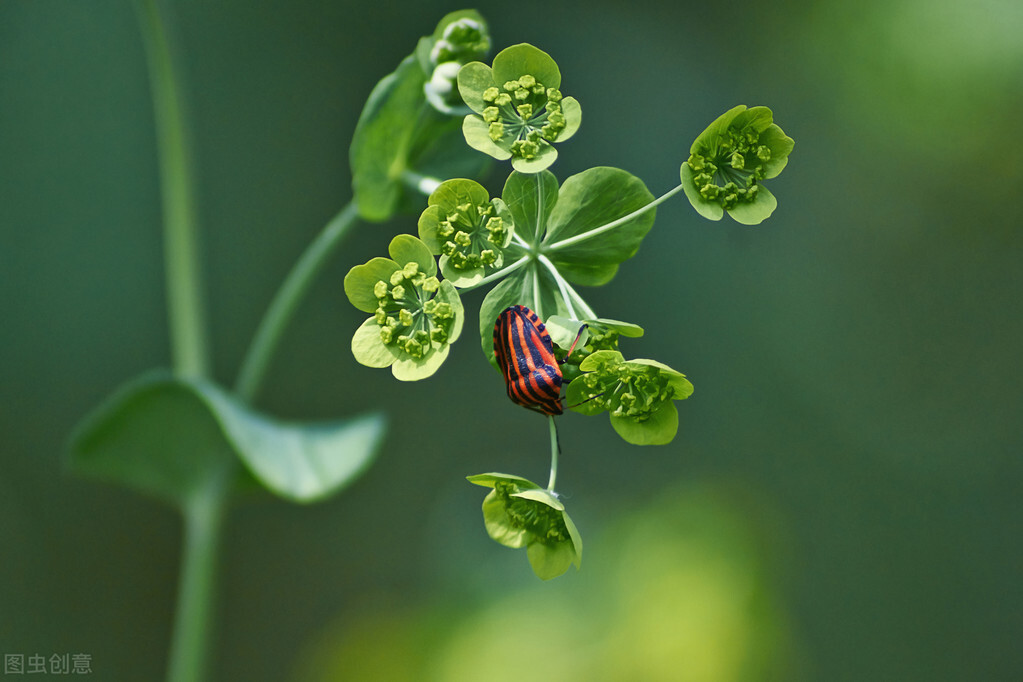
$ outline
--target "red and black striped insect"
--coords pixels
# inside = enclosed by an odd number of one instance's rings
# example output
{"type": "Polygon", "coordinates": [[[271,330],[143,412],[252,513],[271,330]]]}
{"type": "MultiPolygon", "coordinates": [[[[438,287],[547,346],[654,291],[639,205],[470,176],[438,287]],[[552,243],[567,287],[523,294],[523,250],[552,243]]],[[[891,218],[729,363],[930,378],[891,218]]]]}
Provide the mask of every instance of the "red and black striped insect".
{"type": "MultiPolygon", "coordinates": [[[[522,305],[513,305],[504,310],[498,317],[494,327],[493,342],[497,362],[506,382],[508,397],[517,404],[549,416],[559,415],[563,413],[560,394],[563,380],[560,364],[554,354],[553,345],[545,326],[534,311],[522,305]]],[[[576,347],[574,341],[569,353],[576,347]]]]}

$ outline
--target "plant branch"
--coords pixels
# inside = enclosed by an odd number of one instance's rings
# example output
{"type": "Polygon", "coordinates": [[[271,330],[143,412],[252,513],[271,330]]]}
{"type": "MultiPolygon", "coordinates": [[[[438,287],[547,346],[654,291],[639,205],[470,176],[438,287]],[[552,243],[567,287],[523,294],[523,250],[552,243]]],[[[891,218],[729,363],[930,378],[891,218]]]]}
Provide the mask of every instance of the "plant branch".
{"type": "Polygon", "coordinates": [[[547,490],[553,494],[554,488],[556,482],[558,465],[559,445],[555,420],[554,416],[548,416],[551,442],[551,464],[550,475],[547,490]]]}
{"type": "Polygon", "coordinates": [[[683,190],[683,184],[679,185],[648,204],[616,220],[588,231],[546,246],[544,250],[548,252],[559,250],[602,234],[638,217],[647,211],[652,209],[683,190]]]}
{"type": "Polygon", "coordinates": [[[270,359],[280,340],[282,334],[298,305],[318,273],[320,272],[344,237],[358,219],[358,210],[353,200],[341,210],[309,245],[288,274],[264,315],[243,361],[235,386],[236,393],[248,403],[253,400],[263,379],[270,359]]]}
{"type": "Polygon", "coordinates": [[[530,262],[531,258],[527,255],[522,257],[513,263],[494,272],[474,284],[463,287],[459,287],[459,293],[467,292],[490,283],[491,282],[502,278],[530,262]]]}
{"type": "Polygon", "coordinates": [[[181,510],[184,518],[184,541],[182,551],[176,614],[167,672],[167,682],[197,682],[204,679],[208,661],[210,636],[213,629],[213,620],[216,567],[222,527],[228,498],[235,472],[236,461],[230,459],[221,470],[212,472],[205,485],[184,503],[181,510]]]}
{"type": "Polygon", "coordinates": [[[152,93],[162,201],[166,289],[173,368],[181,376],[204,377],[210,374],[208,345],[205,329],[195,203],[193,192],[192,165],[182,97],[170,44],[156,0],[134,0],[146,54],[152,93]]]}

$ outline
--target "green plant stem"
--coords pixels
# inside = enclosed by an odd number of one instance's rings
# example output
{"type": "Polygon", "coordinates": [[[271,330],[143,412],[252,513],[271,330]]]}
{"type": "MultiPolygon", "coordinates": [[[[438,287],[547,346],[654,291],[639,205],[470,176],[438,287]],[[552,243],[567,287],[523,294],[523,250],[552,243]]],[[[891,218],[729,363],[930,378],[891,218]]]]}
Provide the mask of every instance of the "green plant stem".
{"type": "Polygon", "coordinates": [[[283,332],[299,303],[316,277],[347,233],[358,220],[358,208],[352,200],[325,226],[317,237],[311,242],[285,279],[263,317],[242,364],[235,387],[236,393],[245,401],[252,402],[263,378],[271,356],[277,346],[283,332]]]}
{"type": "Polygon", "coordinates": [[[213,627],[213,613],[216,567],[221,531],[236,464],[231,460],[222,470],[214,473],[202,488],[183,505],[184,533],[176,614],[167,674],[167,682],[198,682],[203,679],[206,671],[210,638],[213,627]]]}
{"type": "Polygon", "coordinates": [[[156,0],[134,0],[146,53],[154,108],[155,131],[159,163],[163,218],[166,290],[173,368],[180,376],[205,377],[210,372],[198,251],[197,224],[191,168],[192,164],[182,99],[170,44],[156,0]]]}
{"type": "Polygon", "coordinates": [[[532,259],[527,254],[511,264],[490,274],[474,284],[462,287],[458,290],[462,293],[467,292],[490,283],[491,282],[504,277],[508,275],[512,272],[528,264],[532,259]]]}
{"type": "Polygon", "coordinates": [[[559,446],[556,425],[554,416],[548,416],[551,442],[551,464],[550,475],[547,490],[553,494],[557,476],[559,449],[559,446]]]}
{"type": "Polygon", "coordinates": [[[683,184],[679,185],[648,204],[622,217],[604,225],[555,243],[548,245],[544,248],[545,252],[556,251],[597,236],[631,220],[662,203],[676,194],[683,190],[683,184]]]}

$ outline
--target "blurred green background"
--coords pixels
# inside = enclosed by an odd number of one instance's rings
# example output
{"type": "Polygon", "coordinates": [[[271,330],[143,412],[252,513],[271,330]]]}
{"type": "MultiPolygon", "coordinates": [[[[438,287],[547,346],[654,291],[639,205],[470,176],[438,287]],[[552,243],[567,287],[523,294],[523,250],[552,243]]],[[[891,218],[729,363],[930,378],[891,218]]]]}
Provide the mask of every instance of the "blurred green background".
{"type": "MultiPolygon", "coordinates": [[[[433,380],[406,386],[353,362],[347,344],[364,315],[348,305],[340,284],[349,267],[382,253],[394,233],[414,230],[414,217],[362,227],[305,301],[275,360],[258,406],[286,418],[328,418],[380,406],[394,417],[385,452],[365,477],[337,499],[304,509],[267,499],[234,510],[223,555],[215,677],[224,680],[524,679],[543,674],[567,680],[1023,680],[1023,403],[1022,399],[1023,7],[1017,0],[799,0],[755,4],[576,2],[479,3],[499,47],[527,40],[552,54],[563,70],[563,90],[583,103],[584,123],[553,169],[560,178],[594,165],[616,165],[641,177],[656,195],[674,187],[692,139],[717,115],[738,103],[768,105],[796,145],[787,171],[770,185],[780,209],[759,228],[703,221],[681,197],[661,206],[655,228],[612,285],[585,293],[600,315],[641,323],[648,335],[623,347],[628,355],[657,358],[686,373],[696,386],[673,445],[644,449],[623,444],[604,420],[569,414],[561,422],[561,489],[587,543],[583,570],[543,584],[533,576],[524,557],[487,539],[478,509],[483,494],[462,476],[495,469],[546,480],[547,425],[510,402],[469,334],[433,380]]],[[[62,474],[61,449],[75,422],[130,376],[168,362],[152,113],[140,39],[128,0],[0,0],[0,653],[91,653],[95,680],[153,680],[163,676],[176,584],[180,526],[173,512],[139,495],[62,474]]],[[[347,147],[365,96],[454,5],[432,0],[209,2],[181,0],[173,4],[193,123],[216,377],[229,385],[263,309],[292,263],[319,228],[350,198],[347,147]]],[[[482,294],[468,295],[470,329],[482,294]]]]}

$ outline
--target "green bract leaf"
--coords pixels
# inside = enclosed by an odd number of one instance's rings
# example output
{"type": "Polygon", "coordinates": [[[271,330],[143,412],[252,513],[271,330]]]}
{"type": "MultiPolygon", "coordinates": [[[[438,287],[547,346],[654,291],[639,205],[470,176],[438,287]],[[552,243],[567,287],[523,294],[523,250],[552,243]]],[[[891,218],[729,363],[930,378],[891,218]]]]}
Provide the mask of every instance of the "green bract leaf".
{"type": "Polygon", "coordinates": [[[641,422],[629,417],[610,415],[610,422],[615,431],[627,442],[637,445],[662,445],[670,443],[674,438],[678,429],[678,412],[674,403],[668,401],[661,404],[659,408],[653,411],[646,420],[641,422]]]}
{"type": "Polygon", "coordinates": [[[383,221],[392,216],[396,210],[404,188],[402,175],[409,167],[408,154],[420,114],[426,112],[423,88],[427,77],[413,55],[401,62],[396,71],[382,79],[372,91],[361,114],[354,134],[350,155],[353,178],[353,188],[361,216],[366,220],[383,221]]]}
{"type": "Polygon", "coordinates": [[[464,321],[464,311],[456,288],[448,281],[440,282],[436,276],[437,266],[428,246],[411,235],[398,235],[390,243],[389,252],[394,260],[377,258],[364,265],[354,267],[345,278],[345,291],[354,306],[375,315],[360,326],[353,337],[352,350],[357,361],[366,366],[378,368],[391,366],[393,375],[400,380],[411,381],[425,378],[435,373],[448,355],[448,348],[460,335],[464,321]]]}
{"type": "Polygon", "coordinates": [[[489,49],[489,33],[485,22],[475,10],[464,10],[444,16],[433,35],[420,40],[414,54],[404,59],[395,71],[382,79],[372,91],[359,118],[350,152],[355,196],[362,218],[374,221],[384,221],[400,210],[421,210],[418,196],[414,201],[407,196],[418,191],[416,177],[476,176],[483,170],[480,157],[453,141],[461,138],[461,117],[466,112],[455,85],[458,70],[466,61],[482,57],[489,49]]]}
{"type": "Polygon", "coordinates": [[[761,182],[779,175],[786,163],[795,143],[773,121],[772,112],[766,107],[747,108],[741,104],[728,111],[713,122],[693,143],[689,159],[681,165],[680,175],[684,190],[694,208],[707,219],[719,220],[726,211],[738,222],[749,225],[758,224],[771,215],[778,203],[761,182]]]}
{"type": "Polygon", "coordinates": [[[613,428],[628,442],[639,445],[662,444],[670,442],[677,432],[678,424],[677,410],[672,401],[688,398],[693,393],[693,386],[684,375],[657,361],[645,359],[625,361],[621,353],[614,350],[597,350],[586,357],[578,366],[583,374],[570,383],[566,395],[566,401],[574,410],[583,414],[592,415],[607,410],[610,414],[613,428]]]}
{"type": "Polygon", "coordinates": [[[575,342],[579,346],[585,345],[588,335],[588,328],[584,328],[585,322],[555,315],[548,318],[544,323],[554,345],[566,350],[575,342]]]}
{"type": "Polygon", "coordinates": [[[527,547],[527,556],[536,575],[542,579],[547,580],[560,576],[574,563],[578,569],[581,562],[582,540],[574,524],[564,510],[564,505],[553,493],[524,478],[498,473],[491,473],[466,477],[472,483],[493,489],[486,497],[483,503],[484,522],[489,536],[502,545],[513,548],[527,547]]]}
{"type": "Polygon", "coordinates": [[[478,62],[467,63],[458,74],[458,89],[464,101],[474,113],[467,116],[463,124],[463,135],[470,146],[499,160],[511,158],[513,169],[526,173],[536,173],[550,166],[558,155],[552,144],[570,138],[581,124],[581,108],[575,99],[563,97],[560,91],[561,76],[556,63],[549,55],[531,45],[521,44],[504,49],[495,57],[492,68],[478,62]]]}
{"type": "Polygon", "coordinates": [[[656,209],[649,210],[629,220],[598,237],[572,242],[574,238],[624,217],[651,203],[654,199],[641,180],[621,169],[606,167],[596,167],[570,177],[563,183],[559,191],[557,204],[551,214],[544,243],[549,245],[551,259],[566,279],[584,285],[598,285],[608,282],[617,270],[618,264],[635,255],[644,237],[653,225],[656,209]]]}
{"type": "Polygon", "coordinates": [[[285,423],[258,413],[211,383],[177,378],[163,372],[154,372],[128,383],[83,421],[70,440],[68,463],[72,471],[115,482],[179,505],[183,505],[234,457],[239,457],[252,476],[273,493],[296,502],[310,502],[327,497],[355,479],[374,458],[384,435],[384,417],[378,413],[342,421],[314,423],[285,423]]]}
{"type": "Polygon", "coordinates": [[[511,241],[513,232],[512,216],[501,199],[491,199],[485,188],[472,180],[454,179],[443,182],[431,195],[428,208],[421,215],[418,225],[420,237],[433,254],[440,255],[440,269],[445,278],[460,287],[472,286],[504,264],[503,251],[511,241]]]}
{"type": "Polygon", "coordinates": [[[547,170],[533,174],[527,174],[512,172],[507,179],[502,192],[502,198],[512,215],[516,234],[531,244],[539,244],[547,228],[549,217],[558,200],[558,183],[556,177],[547,170]]]}
{"type": "Polygon", "coordinates": [[[346,294],[353,305],[358,309],[364,312],[375,312],[378,306],[378,300],[373,291],[373,287],[379,280],[389,280],[390,276],[400,268],[395,261],[380,257],[372,259],[365,264],[353,267],[343,281],[346,294]]]}

